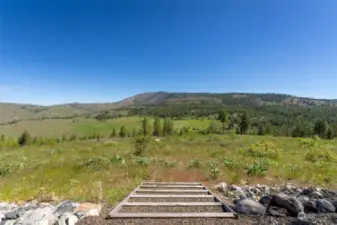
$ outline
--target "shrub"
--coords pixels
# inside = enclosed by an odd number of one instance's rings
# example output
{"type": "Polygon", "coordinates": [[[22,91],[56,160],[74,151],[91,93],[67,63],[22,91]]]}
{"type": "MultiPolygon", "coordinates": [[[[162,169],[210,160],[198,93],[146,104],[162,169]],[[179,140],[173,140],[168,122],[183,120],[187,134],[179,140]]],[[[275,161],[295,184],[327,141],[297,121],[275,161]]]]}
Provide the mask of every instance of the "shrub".
{"type": "Polygon", "coordinates": [[[78,164],[78,166],[77,166],[79,169],[88,168],[96,170],[100,170],[106,167],[107,166],[107,162],[104,158],[100,157],[92,157],[78,164]]]}
{"type": "Polygon", "coordinates": [[[9,165],[3,164],[1,162],[0,167],[0,177],[3,177],[10,174],[11,173],[11,169],[9,165]]]}
{"type": "Polygon", "coordinates": [[[208,162],[209,167],[214,168],[219,166],[219,162],[212,160],[208,162]]]}
{"type": "Polygon", "coordinates": [[[136,157],[134,161],[135,165],[147,166],[151,164],[153,160],[152,158],[144,157],[136,157]]]}
{"type": "Polygon", "coordinates": [[[77,135],[75,134],[71,134],[69,138],[69,141],[75,141],[77,139],[77,135]]]}
{"type": "Polygon", "coordinates": [[[202,164],[203,164],[202,160],[201,160],[198,158],[191,160],[190,163],[189,167],[200,168],[201,168],[202,164]]]}
{"type": "Polygon", "coordinates": [[[239,162],[236,161],[236,160],[225,157],[223,162],[225,166],[229,169],[235,169],[239,168],[239,162]]]}
{"type": "Polygon", "coordinates": [[[267,175],[268,170],[272,164],[276,163],[275,162],[271,160],[265,158],[261,158],[261,159],[254,160],[253,164],[247,166],[247,174],[251,176],[263,176],[267,175]]]}
{"type": "Polygon", "coordinates": [[[304,138],[300,138],[299,140],[299,144],[304,147],[315,147],[317,144],[318,143],[314,140],[316,139],[304,138]]]}
{"type": "Polygon", "coordinates": [[[136,137],[134,142],[135,146],[135,153],[133,153],[137,156],[139,156],[143,155],[143,154],[146,150],[148,145],[151,140],[149,137],[145,136],[139,136],[137,137],[136,137]]]}
{"type": "Polygon", "coordinates": [[[219,178],[221,174],[221,170],[217,167],[212,167],[209,171],[209,175],[211,179],[215,180],[219,178]]]}
{"type": "Polygon", "coordinates": [[[269,158],[274,159],[278,158],[278,156],[280,149],[278,149],[274,143],[270,142],[257,142],[257,143],[253,145],[250,149],[246,150],[243,150],[242,153],[243,155],[248,156],[259,158],[269,158]]]}
{"type": "Polygon", "coordinates": [[[114,155],[116,156],[113,156],[109,158],[109,162],[113,164],[124,164],[125,162],[125,158],[119,155],[114,155]]]}
{"type": "Polygon", "coordinates": [[[308,151],[305,155],[305,160],[312,162],[337,162],[337,154],[332,151],[328,149],[315,148],[308,151]]]}
{"type": "Polygon", "coordinates": [[[164,166],[167,167],[172,167],[170,168],[175,167],[178,165],[177,161],[164,161],[164,166]]]}

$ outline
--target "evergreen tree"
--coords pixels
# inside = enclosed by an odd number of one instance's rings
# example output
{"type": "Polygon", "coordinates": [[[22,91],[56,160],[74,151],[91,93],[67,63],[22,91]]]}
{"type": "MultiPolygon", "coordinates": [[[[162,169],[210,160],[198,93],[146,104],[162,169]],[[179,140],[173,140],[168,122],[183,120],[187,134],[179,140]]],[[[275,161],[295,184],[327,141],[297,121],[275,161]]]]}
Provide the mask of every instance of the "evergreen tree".
{"type": "Polygon", "coordinates": [[[111,135],[110,133],[110,138],[112,138],[116,137],[116,128],[113,128],[111,135]]]}
{"type": "Polygon", "coordinates": [[[334,137],[333,129],[330,127],[327,129],[326,136],[328,139],[333,139],[334,137]]]}
{"type": "Polygon", "coordinates": [[[18,139],[18,144],[21,146],[23,146],[31,144],[31,136],[26,129],[18,139]]]}
{"type": "Polygon", "coordinates": [[[123,138],[126,136],[126,130],[125,126],[121,126],[119,134],[120,137],[123,138]]]}
{"type": "Polygon", "coordinates": [[[148,136],[152,135],[152,128],[150,124],[148,119],[145,117],[142,122],[142,130],[143,136],[148,136]]]}
{"type": "Polygon", "coordinates": [[[239,130],[240,134],[246,134],[248,130],[249,124],[248,117],[246,112],[245,112],[241,114],[240,119],[239,130]]]}
{"type": "Polygon", "coordinates": [[[316,121],[314,125],[314,129],[313,130],[315,135],[317,135],[321,138],[325,138],[325,137],[327,130],[327,126],[328,126],[326,121],[324,119],[320,119],[316,121]]]}
{"type": "Polygon", "coordinates": [[[132,132],[132,136],[135,137],[137,136],[137,132],[135,128],[134,128],[132,132]]]}
{"type": "Polygon", "coordinates": [[[257,135],[265,135],[266,134],[265,129],[263,124],[259,124],[258,126],[257,135]]]}
{"type": "Polygon", "coordinates": [[[222,132],[225,133],[225,125],[227,122],[228,116],[227,118],[227,114],[224,110],[220,112],[219,112],[218,116],[218,120],[222,123],[222,132]]]}
{"type": "Polygon", "coordinates": [[[174,125],[173,121],[169,119],[167,123],[167,126],[166,131],[167,135],[172,135],[174,131],[174,125]]]}
{"type": "Polygon", "coordinates": [[[5,138],[4,134],[1,134],[0,141],[4,141],[5,139],[5,138]]]}
{"type": "Polygon", "coordinates": [[[161,122],[159,118],[157,118],[159,117],[155,118],[153,125],[153,136],[160,136],[162,135],[162,131],[161,122]]]}

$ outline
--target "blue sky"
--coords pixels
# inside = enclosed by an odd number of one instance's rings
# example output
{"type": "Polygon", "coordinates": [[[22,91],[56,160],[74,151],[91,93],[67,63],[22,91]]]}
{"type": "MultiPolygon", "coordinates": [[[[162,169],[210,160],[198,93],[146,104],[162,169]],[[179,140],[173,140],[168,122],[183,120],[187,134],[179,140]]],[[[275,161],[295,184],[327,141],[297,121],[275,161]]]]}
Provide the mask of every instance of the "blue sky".
{"type": "Polygon", "coordinates": [[[280,1],[262,0],[159,0],[97,0],[93,1],[83,0],[1,0],[0,5],[0,101],[42,104],[46,105],[69,102],[103,102],[119,100],[141,92],[158,91],[185,92],[265,92],[282,93],[321,98],[337,98],[337,0],[284,0],[280,1]]]}

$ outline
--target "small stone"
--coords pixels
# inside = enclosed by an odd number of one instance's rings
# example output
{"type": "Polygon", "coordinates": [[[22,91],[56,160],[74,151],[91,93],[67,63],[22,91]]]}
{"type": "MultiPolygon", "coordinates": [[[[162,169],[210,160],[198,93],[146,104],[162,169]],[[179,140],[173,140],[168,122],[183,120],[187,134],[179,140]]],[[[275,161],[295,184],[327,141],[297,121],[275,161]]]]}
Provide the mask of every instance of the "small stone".
{"type": "Polygon", "coordinates": [[[4,214],[0,213],[0,222],[4,221],[6,218],[4,214]]]}
{"type": "Polygon", "coordinates": [[[266,208],[258,202],[252,199],[244,198],[245,199],[240,199],[240,200],[236,202],[235,210],[238,212],[242,213],[251,214],[258,214],[262,215],[266,212],[266,208]]]}
{"type": "Polygon", "coordinates": [[[334,213],[336,209],[334,205],[332,203],[325,199],[319,199],[316,201],[316,205],[320,213],[334,213]]]}
{"type": "Polygon", "coordinates": [[[56,223],[56,225],[75,225],[75,224],[78,220],[78,218],[76,216],[69,212],[67,212],[65,213],[59,217],[59,218],[56,223]]]}
{"type": "Polygon", "coordinates": [[[300,212],[298,215],[298,219],[302,221],[305,221],[307,218],[305,213],[304,212],[300,212]]]}
{"type": "Polygon", "coordinates": [[[74,211],[74,213],[81,212],[83,212],[87,218],[87,216],[98,216],[99,216],[99,214],[101,209],[101,205],[94,204],[90,203],[81,203],[74,211]]]}
{"type": "Polygon", "coordinates": [[[227,192],[227,186],[228,188],[227,183],[223,182],[219,184],[214,186],[214,190],[215,189],[224,193],[226,190],[227,192]]]}
{"type": "Polygon", "coordinates": [[[335,206],[336,211],[337,213],[337,199],[335,199],[330,202],[335,206]]]}
{"type": "Polygon", "coordinates": [[[249,182],[245,179],[241,179],[240,182],[241,185],[247,185],[248,183],[249,182]]]}
{"type": "Polygon", "coordinates": [[[85,213],[81,212],[76,212],[75,215],[79,220],[85,217],[85,213]]]}

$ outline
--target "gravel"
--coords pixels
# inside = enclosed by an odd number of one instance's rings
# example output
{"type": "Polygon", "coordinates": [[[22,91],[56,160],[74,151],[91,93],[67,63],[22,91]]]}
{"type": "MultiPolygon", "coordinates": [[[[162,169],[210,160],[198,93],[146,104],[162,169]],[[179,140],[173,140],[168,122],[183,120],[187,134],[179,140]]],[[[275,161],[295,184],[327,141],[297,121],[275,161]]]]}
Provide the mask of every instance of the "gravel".
{"type": "Polygon", "coordinates": [[[183,212],[181,213],[188,212],[224,212],[224,210],[222,206],[173,206],[175,207],[169,206],[123,206],[119,212],[155,212],[159,213],[164,212],[183,212]]]}

